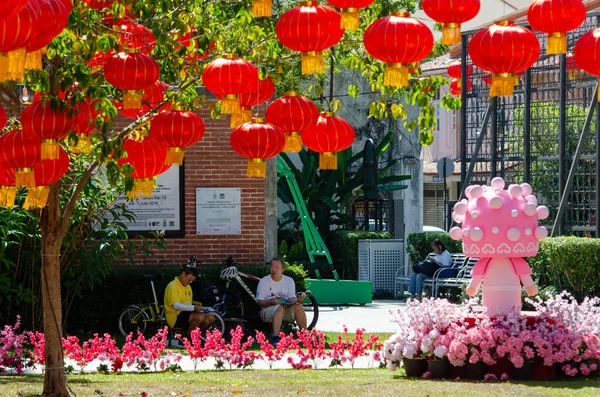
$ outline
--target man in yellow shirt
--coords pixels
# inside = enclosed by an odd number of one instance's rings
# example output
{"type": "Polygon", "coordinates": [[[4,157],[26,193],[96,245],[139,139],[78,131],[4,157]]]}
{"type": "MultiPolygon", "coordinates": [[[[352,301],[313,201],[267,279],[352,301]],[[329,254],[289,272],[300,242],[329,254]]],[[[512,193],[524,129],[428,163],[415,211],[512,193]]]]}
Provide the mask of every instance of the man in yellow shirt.
{"type": "Polygon", "coordinates": [[[164,298],[164,304],[167,323],[170,328],[180,328],[186,330],[188,334],[194,329],[199,328],[204,329],[208,327],[215,321],[215,317],[211,314],[205,313],[201,313],[203,306],[192,304],[193,298],[192,288],[189,286],[195,279],[197,275],[197,270],[193,267],[184,267],[179,275],[174,280],[170,282],[166,288],[164,298]]]}

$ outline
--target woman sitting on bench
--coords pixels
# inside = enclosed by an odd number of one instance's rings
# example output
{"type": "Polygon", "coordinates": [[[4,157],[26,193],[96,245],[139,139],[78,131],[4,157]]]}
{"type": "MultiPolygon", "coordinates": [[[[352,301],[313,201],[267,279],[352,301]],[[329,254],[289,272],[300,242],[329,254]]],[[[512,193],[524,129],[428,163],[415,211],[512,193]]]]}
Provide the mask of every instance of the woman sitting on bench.
{"type": "Polygon", "coordinates": [[[448,268],[452,266],[452,258],[445,246],[440,240],[434,240],[431,244],[432,248],[436,255],[434,257],[413,265],[413,270],[415,273],[411,275],[409,286],[410,299],[421,298],[424,283],[427,278],[431,278],[439,268],[448,268]]]}

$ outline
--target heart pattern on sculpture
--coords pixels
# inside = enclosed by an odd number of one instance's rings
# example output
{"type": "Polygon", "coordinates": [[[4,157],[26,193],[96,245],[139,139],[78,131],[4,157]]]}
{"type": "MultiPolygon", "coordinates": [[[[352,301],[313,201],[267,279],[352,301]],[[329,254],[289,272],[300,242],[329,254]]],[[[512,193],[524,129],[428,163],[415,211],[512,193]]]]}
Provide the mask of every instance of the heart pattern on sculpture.
{"type": "Polygon", "coordinates": [[[525,253],[525,248],[523,244],[521,243],[519,243],[514,246],[513,251],[514,252],[518,254],[522,254],[525,253]]]}
{"type": "Polygon", "coordinates": [[[511,250],[509,246],[505,243],[503,243],[498,247],[497,252],[501,254],[507,254],[511,252],[511,250]]]}
{"type": "Polygon", "coordinates": [[[477,245],[473,244],[472,246],[471,244],[470,250],[469,248],[470,254],[478,255],[480,252],[480,250],[477,245]]]}
{"type": "Polygon", "coordinates": [[[536,246],[534,243],[530,242],[527,247],[527,251],[530,253],[536,252],[537,251],[536,246]]]}
{"type": "Polygon", "coordinates": [[[482,253],[487,254],[494,254],[496,250],[495,249],[492,245],[488,243],[487,245],[486,243],[482,249],[482,253]]]}

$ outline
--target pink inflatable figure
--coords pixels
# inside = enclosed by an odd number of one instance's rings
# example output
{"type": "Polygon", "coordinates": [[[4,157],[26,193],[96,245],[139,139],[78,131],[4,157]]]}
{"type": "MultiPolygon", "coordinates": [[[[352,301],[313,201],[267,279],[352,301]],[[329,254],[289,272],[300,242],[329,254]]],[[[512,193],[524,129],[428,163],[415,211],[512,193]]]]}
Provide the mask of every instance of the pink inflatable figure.
{"type": "Polygon", "coordinates": [[[537,206],[537,199],[532,194],[532,189],[529,184],[511,185],[504,191],[505,181],[498,177],[493,179],[490,186],[475,185],[467,187],[465,193],[469,200],[464,199],[454,205],[453,219],[463,227],[453,227],[449,233],[454,240],[462,239],[463,253],[468,257],[480,257],[472,271],[472,279],[466,291],[469,296],[475,296],[482,281],[483,305],[487,308],[489,314],[496,314],[512,310],[521,311],[521,283],[531,297],[536,295],[539,290],[532,279],[530,267],[523,258],[537,255],[540,240],[547,237],[547,228],[538,225],[538,219],[545,219],[550,214],[546,206],[537,206]]]}

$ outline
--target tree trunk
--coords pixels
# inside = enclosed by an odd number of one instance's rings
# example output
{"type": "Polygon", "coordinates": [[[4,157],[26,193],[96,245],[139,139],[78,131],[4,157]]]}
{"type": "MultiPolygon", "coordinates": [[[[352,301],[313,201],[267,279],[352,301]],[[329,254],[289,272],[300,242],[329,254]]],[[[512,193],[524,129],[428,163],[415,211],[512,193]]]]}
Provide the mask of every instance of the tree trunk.
{"type": "Polygon", "coordinates": [[[69,397],[64,369],[64,359],[61,339],[63,335],[62,322],[61,275],[61,262],[60,253],[64,234],[60,227],[60,219],[59,188],[58,184],[53,184],[51,188],[48,200],[48,205],[42,211],[40,226],[42,238],[42,269],[41,273],[42,297],[44,320],[45,350],[45,370],[43,396],[50,397],[69,397]]]}

